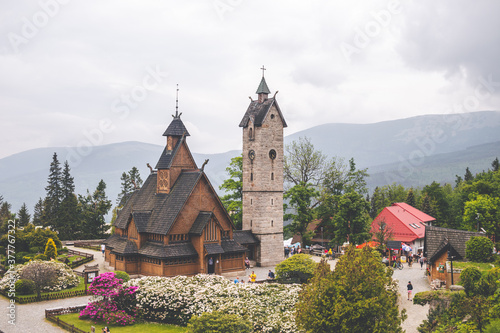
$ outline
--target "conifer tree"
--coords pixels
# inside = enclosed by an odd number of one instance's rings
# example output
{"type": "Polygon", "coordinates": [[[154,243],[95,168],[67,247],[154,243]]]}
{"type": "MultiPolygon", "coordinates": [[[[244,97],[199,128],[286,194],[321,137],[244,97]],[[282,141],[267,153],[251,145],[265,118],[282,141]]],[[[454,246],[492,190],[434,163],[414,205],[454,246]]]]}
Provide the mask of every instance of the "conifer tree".
{"type": "Polygon", "coordinates": [[[407,196],[405,202],[406,203],[411,206],[414,207],[416,207],[416,202],[413,190],[413,188],[410,188],[408,191],[407,196]]]}
{"type": "Polygon", "coordinates": [[[30,219],[31,217],[28,211],[27,207],[25,203],[24,202],[17,214],[18,225],[19,227],[23,227],[27,226],[30,222],[30,219]]]}
{"type": "Polygon", "coordinates": [[[423,212],[431,216],[433,216],[434,212],[433,213],[432,205],[430,197],[426,194],[425,194],[422,200],[421,208],[422,212],[423,212]]]}
{"type": "Polygon", "coordinates": [[[331,332],[350,332],[357,333],[372,332],[376,333],[395,332],[402,332],[401,322],[406,319],[406,309],[399,313],[398,304],[398,285],[392,278],[392,269],[384,267],[377,252],[367,247],[356,253],[354,246],[350,246],[337,264],[333,272],[329,272],[329,266],[323,262],[319,264],[313,278],[300,295],[296,313],[296,321],[299,327],[305,331],[314,333],[331,332]]]}
{"type": "Polygon", "coordinates": [[[107,197],[105,192],[106,186],[105,182],[101,180],[92,195],[87,191],[87,196],[79,196],[79,200],[82,211],[82,221],[84,226],[83,237],[91,239],[104,237],[105,234],[109,227],[105,220],[105,216],[109,211],[112,205],[111,202],[107,197]]]}
{"type": "Polygon", "coordinates": [[[45,250],[44,253],[47,257],[47,259],[54,258],[54,260],[57,256],[57,249],[53,239],[51,238],[49,238],[46,244],[45,250]]]}
{"type": "Polygon", "coordinates": [[[494,172],[495,170],[495,172],[499,170],[500,164],[498,157],[492,162],[492,168],[494,172]]]}
{"type": "Polygon", "coordinates": [[[77,198],[75,194],[74,178],[71,176],[70,171],[69,163],[65,161],[61,179],[62,190],[63,194],[63,199],[60,205],[58,217],[57,229],[59,232],[59,237],[64,240],[68,240],[77,239],[81,227],[79,224],[80,219],[77,198]]]}
{"type": "Polygon", "coordinates": [[[75,178],[70,175],[70,169],[68,161],[65,161],[61,181],[63,195],[63,199],[68,197],[69,195],[74,193],[75,189],[74,183],[74,179],[75,178]]]}
{"type": "Polygon", "coordinates": [[[142,177],[141,179],[140,173],[137,167],[133,166],[131,169],[128,173],[128,175],[133,187],[133,190],[141,188],[143,184],[142,177]]]}
{"type": "Polygon", "coordinates": [[[33,217],[33,225],[37,226],[41,226],[43,225],[44,205],[42,198],[39,198],[39,201],[35,204],[34,208],[33,217]]]}
{"type": "Polygon", "coordinates": [[[133,191],[133,185],[130,179],[129,173],[123,172],[120,179],[121,181],[121,191],[118,195],[118,197],[116,201],[116,203],[119,207],[123,206],[128,198],[129,194],[133,191]]]}
{"type": "Polygon", "coordinates": [[[464,177],[464,181],[471,181],[475,178],[474,177],[471,172],[468,166],[466,169],[466,171],[464,177]]]}
{"type": "Polygon", "coordinates": [[[45,201],[45,214],[43,222],[44,226],[48,226],[57,227],[58,221],[59,208],[63,198],[62,180],[61,167],[57,157],[57,153],[53,153],[53,159],[50,165],[50,168],[47,187],[45,187],[47,195],[45,201]]]}

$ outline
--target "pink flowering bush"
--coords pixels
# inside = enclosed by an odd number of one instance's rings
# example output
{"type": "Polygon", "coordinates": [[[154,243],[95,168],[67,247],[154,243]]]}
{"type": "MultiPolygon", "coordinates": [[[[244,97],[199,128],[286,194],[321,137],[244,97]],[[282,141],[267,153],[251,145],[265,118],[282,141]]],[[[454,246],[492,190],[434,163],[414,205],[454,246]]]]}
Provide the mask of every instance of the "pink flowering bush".
{"type": "Polygon", "coordinates": [[[123,325],[131,325],[135,322],[137,314],[136,299],[136,292],[138,288],[135,286],[123,287],[122,280],[115,277],[115,273],[114,272],[104,273],[95,278],[89,288],[94,300],[88,304],[86,308],[80,312],[79,319],[90,319],[108,324],[123,325]]]}

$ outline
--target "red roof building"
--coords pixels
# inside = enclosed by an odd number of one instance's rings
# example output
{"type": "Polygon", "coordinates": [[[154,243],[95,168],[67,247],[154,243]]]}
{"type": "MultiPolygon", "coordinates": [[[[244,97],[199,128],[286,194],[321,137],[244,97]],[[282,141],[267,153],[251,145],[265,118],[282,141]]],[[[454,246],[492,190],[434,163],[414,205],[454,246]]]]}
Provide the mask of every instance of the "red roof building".
{"type": "Polygon", "coordinates": [[[404,242],[405,243],[412,247],[414,254],[418,250],[422,250],[424,245],[425,229],[425,225],[431,225],[428,223],[436,220],[434,218],[415,208],[405,203],[394,203],[392,206],[384,208],[372,223],[372,233],[376,232],[380,226],[380,222],[384,222],[392,231],[392,240],[404,242]]]}

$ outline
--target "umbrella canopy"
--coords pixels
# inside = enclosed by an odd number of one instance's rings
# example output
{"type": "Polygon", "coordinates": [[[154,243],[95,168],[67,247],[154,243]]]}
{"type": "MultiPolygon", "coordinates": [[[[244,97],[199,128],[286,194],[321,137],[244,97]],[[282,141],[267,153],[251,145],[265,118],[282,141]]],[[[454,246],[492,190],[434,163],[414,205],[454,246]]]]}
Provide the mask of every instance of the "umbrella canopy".
{"type": "Polygon", "coordinates": [[[373,241],[369,241],[371,242],[366,242],[362,244],[356,246],[357,249],[360,249],[366,246],[370,246],[368,247],[374,248],[378,246],[379,244],[380,243],[373,241]]]}

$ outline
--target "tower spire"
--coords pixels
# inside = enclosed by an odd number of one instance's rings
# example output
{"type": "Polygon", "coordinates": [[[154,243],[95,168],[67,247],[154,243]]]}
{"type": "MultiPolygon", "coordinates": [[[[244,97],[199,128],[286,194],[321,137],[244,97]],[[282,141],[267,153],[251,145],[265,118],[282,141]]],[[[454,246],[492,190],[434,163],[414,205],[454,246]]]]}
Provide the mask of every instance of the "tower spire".
{"type": "Polygon", "coordinates": [[[179,90],[178,85],[177,83],[176,96],[176,109],[175,118],[179,118],[178,109],[178,94],[179,90]]]}
{"type": "Polygon", "coordinates": [[[264,76],[264,72],[266,69],[263,65],[262,68],[260,68],[262,71],[262,78],[260,83],[256,92],[258,95],[258,102],[260,103],[264,102],[267,98],[270,91],[265,80],[264,76]]]}

